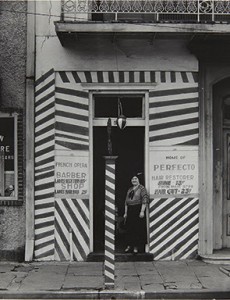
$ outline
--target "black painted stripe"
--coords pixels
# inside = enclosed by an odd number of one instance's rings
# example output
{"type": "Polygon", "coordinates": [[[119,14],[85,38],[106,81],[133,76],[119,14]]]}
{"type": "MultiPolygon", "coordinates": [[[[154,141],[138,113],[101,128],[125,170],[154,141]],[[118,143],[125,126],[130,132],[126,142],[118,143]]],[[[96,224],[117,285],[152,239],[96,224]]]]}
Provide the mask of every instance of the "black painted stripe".
{"type": "Polygon", "coordinates": [[[43,204],[37,204],[36,207],[37,208],[39,209],[40,207],[40,209],[48,207],[53,207],[53,203],[49,202],[51,203],[46,203],[47,199],[53,198],[54,196],[54,191],[52,194],[52,192],[50,193],[45,193],[41,195],[35,195],[35,203],[36,205],[36,201],[44,200],[45,203],[43,204]],[[42,207],[38,206],[41,205],[46,205],[48,206],[42,207]]]}
{"type": "Polygon", "coordinates": [[[89,71],[85,71],[87,72],[84,72],[87,84],[88,83],[92,83],[92,79],[91,72],[89,71]]]}
{"type": "Polygon", "coordinates": [[[54,249],[52,249],[50,250],[45,252],[39,255],[36,255],[36,259],[39,259],[44,258],[49,256],[54,255],[54,249]]]}
{"type": "Polygon", "coordinates": [[[73,140],[85,142],[89,142],[89,139],[85,138],[82,138],[68,135],[59,133],[57,133],[56,132],[55,137],[66,138],[73,140]]]}
{"type": "Polygon", "coordinates": [[[53,236],[54,234],[54,229],[51,230],[42,232],[43,233],[36,234],[36,231],[35,234],[35,240],[39,240],[44,238],[53,236]]]}
{"type": "Polygon", "coordinates": [[[107,163],[106,165],[106,170],[115,175],[115,168],[110,167],[107,163]]]}
{"type": "Polygon", "coordinates": [[[98,71],[97,73],[98,83],[103,83],[104,82],[103,73],[102,71],[98,71]]]}
{"type": "Polygon", "coordinates": [[[35,168],[48,164],[54,162],[54,156],[52,152],[51,154],[52,156],[48,158],[47,158],[35,163],[35,168]]]}
{"type": "Polygon", "coordinates": [[[163,129],[176,127],[184,125],[195,124],[199,122],[199,118],[197,117],[195,118],[191,118],[175,121],[163,123],[154,125],[150,125],[149,128],[149,132],[163,129]]]}
{"type": "Polygon", "coordinates": [[[39,107],[42,103],[43,104],[48,100],[53,97],[53,99],[55,95],[55,91],[53,91],[51,92],[38,100],[35,99],[35,107],[36,111],[39,111],[39,107]]]}
{"type": "Polygon", "coordinates": [[[119,81],[120,83],[124,83],[124,72],[123,71],[119,71],[119,81]]]}
{"type": "Polygon", "coordinates": [[[40,83],[44,81],[50,76],[54,74],[54,69],[50,69],[50,70],[40,77],[35,81],[35,86],[39,85],[40,83]]]}
{"type": "Polygon", "coordinates": [[[42,228],[46,228],[50,226],[53,226],[54,224],[54,220],[50,221],[45,221],[39,224],[35,224],[35,230],[37,230],[42,228]]]}
{"type": "MultiPolygon", "coordinates": [[[[106,205],[106,202],[105,205],[106,211],[107,211],[113,215],[115,210],[115,208],[113,209],[110,207],[106,205]]],[[[112,202],[108,201],[113,204],[114,204],[114,199],[113,202],[111,201],[112,202]]],[[[105,200],[107,200],[106,198],[105,200]]]]}
{"type": "Polygon", "coordinates": [[[77,72],[75,70],[74,72],[73,70],[72,75],[76,83],[81,83],[81,81],[80,77],[79,77],[77,72]]]}
{"type": "Polygon", "coordinates": [[[39,174],[43,172],[47,172],[47,171],[55,169],[54,168],[54,164],[53,166],[49,166],[37,169],[35,169],[35,174],[39,174]]]}
{"type": "Polygon", "coordinates": [[[56,87],[56,92],[59,93],[60,93],[73,96],[85,98],[88,98],[88,94],[87,92],[71,89],[66,88],[56,87]]]}
{"type": "Polygon", "coordinates": [[[105,240],[113,245],[114,243],[114,239],[111,239],[109,235],[108,237],[107,233],[106,235],[107,231],[105,234],[105,240]]]}
{"type": "MultiPolygon", "coordinates": [[[[156,209],[166,201],[169,199],[167,198],[162,198],[158,200],[155,204],[150,207],[151,212],[152,211],[156,211],[154,210],[156,209]]],[[[177,198],[170,201],[175,201],[170,203],[175,203],[181,200],[183,198],[177,198]]],[[[153,199],[152,201],[154,201],[153,199]]]]}
{"type": "Polygon", "coordinates": [[[35,115],[35,117],[37,117],[42,114],[46,112],[51,109],[54,109],[55,105],[55,103],[53,102],[47,105],[41,109],[40,110],[36,110],[35,115]]]}
{"type": "Polygon", "coordinates": [[[67,200],[65,199],[63,199],[63,203],[72,219],[74,223],[77,227],[80,233],[86,244],[87,245],[89,245],[89,237],[86,231],[85,232],[84,224],[81,224],[81,223],[78,219],[74,213],[67,200]]]}
{"type": "Polygon", "coordinates": [[[80,125],[67,124],[62,122],[56,121],[56,126],[55,126],[58,130],[70,133],[73,132],[77,134],[84,135],[88,136],[89,132],[89,129],[87,127],[79,126],[80,125]]]}
{"type": "MultiPolygon", "coordinates": [[[[43,209],[52,208],[54,207],[54,203],[52,202],[40,204],[36,204],[36,201],[35,202],[35,209],[39,211],[39,210],[43,209]]],[[[37,198],[36,196],[36,200],[42,200],[43,198],[41,199],[37,199],[37,198]]],[[[47,198],[44,198],[44,199],[45,202],[47,198]]],[[[54,196],[54,194],[51,195],[54,196]]]]}
{"type": "Polygon", "coordinates": [[[113,235],[115,231],[113,230],[115,229],[112,229],[106,225],[105,226],[105,231],[106,231],[113,235]]]}
{"type": "Polygon", "coordinates": [[[54,239],[52,239],[50,240],[37,245],[35,243],[34,250],[36,251],[48,246],[54,244],[54,239]]]}
{"type": "Polygon", "coordinates": [[[181,72],[182,80],[184,83],[188,83],[189,82],[188,77],[186,72],[181,72]]]}
{"type": "Polygon", "coordinates": [[[60,260],[62,261],[66,260],[66,259],[58,243],[56,239],[55,240],[55,247],[54,245],[55,249],[55,250],[58,255],[60,260]]]}
{"type": "MultiPolygon", "coordinates": [[[[105,265],[105,271],[113,276],[114,276],[115,272],[115,270],[111,268],[107,265],[105,265]]],[[[106,278],[105,282],[107,283],[109,282],[113,282],[113,281],[108,275],[107,277],[105,273],[106,278]]],[[[105,259],[105,260],[109,262],[113,265],[114,264],[113,260],[111,260],[107,255],[105,259]]]]}
{"type": "Polygon", "coordinates": [[[72,199],[73,203],[78,211],[79,211],[79,213],[83,219],[86,224],[87,224],[87,225],[89,229],[89,224],[90,224],[88,216],[87,216],[79,203],[80,202],[76,199],[72,199]]]}
{"type": "Polygon", "coordinates": [[[60,141],[56,140],[56,145],[59,145],[71,150],[82,150],[86,151],[89,150],[89,145],[84,145],[79,143],[75,143],[60,141]]]}
{"type": "Polygon", "coordinates": [[[152,102],[149,104],[149,108],[163,107],[167,106],[171,107],[175,105],[185,104],[198,103],[198,98],[196,97],[192,97],[194,98],[188,98],[173,100],[157,102],[152,102]]]}
{"type": "Polygon", "coordinates": [[[199,77],[197,72],[192,72],[192,75],[195,83],[196,81],[196,84],[199,80],[199,77]]]}
{"type": "MultiPolygon", "coordinates": [[[[115,219],[110,218],[105,212],[105,221],[108,221],[110,224],[115,225],[115,219]]],[[[114,230],[110,229],[113,231],[116,229],[114,227],[114,230]]],[[[115,214],[115,209],[114,212],[115,214]]]]}
{"type": "Polygon", "coordinates": [[[53,151],[54,151],[54,145],[50,145],[52,146],[47,147],[44,149],[37,151],[36,150],[35,157],[36,158],[37,158],[47,154],[53,151]]]}
{"type": "Polygon", "coordinates": [[[105,180],[109,182],[110,182],[110,183],[115,185],[115,178],[113,178],[107,175],[105,175],[105,180]]]}
{"type": "Polygon", "coordinates": [[[39,96],[41,94],[46,91],[51,87],[53,86],[54,89],[55,87],[55,79],[53,79],[44,86],[39,89],[35,92],[35,97],[39,96]]]}
{"type": "MultiPolygon", "coordinates": [[[[37,138],[42,135],[46,134],[50,131],[52,131],[54,130],[54,124],[52,124],[36,132],[35,133],[35,138],[37,138]]],[[[54,138],[54,133],[52,132],[53,136],[54,138]]]]}
{"type": "Polygon", "coordinates": [[[157,119],[165,118],[173,116],[183,115],[192,113],[197,112],[199,111],[199,107],[191,107],[193,108],[188,108],[176,110],[163,112],[159,113],[150,114],[149,116],[150,120],[157,119]]]}
{"type": "Polygon", "coordinates": [[[115,194],[115,189],[110,187],[106,185],[105,186],[105,190],[111,193],[111,194],[115,194]]]}
{"type": "Polygon", "coordinates": [[[198,129],[194,129],[188,130],[175,132],[171,133],[158,136],[154,136],[149,138],[150,142],[154,141],[158,141],[168,139],[172,139],[180,137],[186,137],[190,135],[198,134],[199,133],[199,129],[197,128],[198,129]]]}
{"type": "Polygon", "coordinates": [[[53,182],[44,183],[37,186],[35,184],[35,192],[43,190],[49,189],[53,187],[54,187],[54,182],[52,181],[53,182]]]}
{"type": "Polygon", "coordinates": [[[109,71],[108,73],[109,81],[110,83],[114,83],[115,82],[114,78],[114,74],[113,71],[109,71]]]}
{"type": "Polygon", "coordinates": [[[35,127],[37,127],[41,125],[44,125],[45,123],[51,121],[49,120],[54,120],[55,114],[53,111],[52,113],[46,116],[45,116],[39,120],[40,121],[35,122],[35,127]]]}
{"type": "Polygon", "coordinates": [[[39,180],[47,178],[48,181],[48,178],[53,177],[54,177],[54,171],[52,170],[53,171],[46,172],[39,175],[36,175],[35,178],[36,181],[39,180]]]}
{"type": "Polygon", "coordinates": [[[46,218],[50,217],[54,217],[54,212],[48,212],[44,213],[37,215],[33,216],[35,217],[35,220],[46,218]]]}
{"type": "Polygon", "coordinates": [[[175,71],[171,71],[170,74],[170,79],[172,83],[175,83],[176,81],[176,75],[175,71]]]}
{"type": "MultiPolygon", "coordinates": [[[[61,223],[60,225],[57,219],[55,219],[55,229],[59,235],[68,253],[70,252],[70,247],[69,242],[66,236],[61,227],[61,223]]],[[[62,219],[60,215],[60,211],[61,209],[57,203],[56,201],[55,205],[55,209],[58,214],[60,218],[61,219],[62,219]]],[[[65,226],[68,232],[69,232],[68,228],[65,226]]]]}
{"type": "Polygon", "coordinates": [[[87,208],[85,209],[89,210],[89,199],[82,199],[82,204],[87,208]]]}
{"type": "Polygon", "coordinates": [[[59,74],[63,83],[69,83],[70,81],[68,77],[67,78],[67,73],[64,71],[59,71],[59,74]]]}
{"type": "Polygon", "coordinates": [[[51,135],[44,138],[36,142],[35,143],[35,148],[42,145],[46,146],[45,145],[45,144],[50,142],[53,141],[54,143],[54,134],[51,134],[51,135]]]}
{"type": "Polygon", "coordinates": [[[191,145],[189,146],[194,145],[198,145],[199,143],[199,138],[194,138],[196,139],[192,139],[190,140],[185,142],[177,143],[177,145],[191,145]]]}
{"type": "Polygon", "coordinates": [[[166,82],[166,72],[165,71],[161,71],[160,74],[161,82],[164,83],[166,82]]]}
{"type": "MultiPolygon", "coordinates": [[[[192,87],[188,88],[179,88],[163,90],[157,91],[153,91],[149,93],[149,97],[152,98],[157,97],[168,96],[181,94],[194,93],[198,92],[198,87],[192,87]]],[[[154,99],[150,99],[151,101],[154,99]]]]}
{"type": "Polygon", "coordinates": [[[89,107],[88,104],[83,104],[78,102],[74,102],[69,100],[65,100],[60,98],[56,98],[55,100],[57,104],[72,108],[75,108],[83,110],[88,111],[89,107]]]}
{"type": "Polygon", "coordinates": [[[156,81],[156,76],[155,71],[150,71],[150,79],[152,83],[155,83],[156,81]]]}
{"type": "Polygon", "coordinates": [[[129,81],[130,83],[134,83],[134,71],[130,71],[129,74],[129,81]]]}
{"type": "Polygon", "coordinates": [[[88,116],[81,115],[74,113],[65,112],[65,111],[56,110],[56,116],[60,116],[66,118],[82,121],[86,121],[86,123],[89,119],[88,116]]]}
{"type": "MultiPolygon", "coordinates": [[[[178,260],[186,254],[192,249],[193,249],[196,245],[198,249],[198,247],[198,238],[190,244],[180,253],[176,256],[176,260],[177,258],[178,260]]],[[[192,257],[193,256],[195,257],[198,251],[199,250],[197,249],[195,250],[191,253],[190,254],[188,258],[185,259],[187,259],[192,257]]]]}

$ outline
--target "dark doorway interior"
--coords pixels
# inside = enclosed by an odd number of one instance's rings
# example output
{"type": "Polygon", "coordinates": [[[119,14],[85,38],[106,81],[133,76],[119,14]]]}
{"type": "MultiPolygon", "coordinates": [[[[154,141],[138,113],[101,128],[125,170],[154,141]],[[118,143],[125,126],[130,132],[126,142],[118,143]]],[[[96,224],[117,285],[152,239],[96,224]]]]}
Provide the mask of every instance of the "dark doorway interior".
{"type": "MultiPolygon", "coordinates": [[[[121,130],[116,127],[112,127],[112,134],[111,136],[112,140],[113,154],[118,156],[116,163],[116,192],[115,196],[116,208],[117,211],[116,216],[116,252],[123,252],[125,245],[125,231],[121,227],[119,230],[119,223],[124,213],[124,203],[127,190],[131,185],[130,180],[133,172],[144,172],[144,127],[128,127],[123,130],[121,130]]],[[[94,206],[94,252],[102,252],[104,249],[104,214],[105,192],[105,163],[104,156],[108,155],[107,148],[107,127],[94,127],[93,135],[94,139],[93,166],[94,173],[93,176],[94,180],[93,184],[94,188],[93,192],[94,206]]]]}

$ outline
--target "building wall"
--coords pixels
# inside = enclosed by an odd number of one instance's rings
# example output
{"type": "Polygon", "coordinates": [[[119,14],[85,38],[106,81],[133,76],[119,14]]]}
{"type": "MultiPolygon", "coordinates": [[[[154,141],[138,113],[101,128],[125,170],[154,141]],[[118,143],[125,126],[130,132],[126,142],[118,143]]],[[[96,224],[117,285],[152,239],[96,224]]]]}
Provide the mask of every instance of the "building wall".
{"type": "Polygon", "coordinates": [[[23,159],[24,154],[23,145],[24,140],[23,133],[25,129],[23,125],[25,102],[25,85],[26,63],[26,14],[27,6],[26,1],[1,1],[0,6],[0,33],[1,37],[0,42],[0,50],[1,54],[0,59],[0,109],[5,109],[12,108],[18,112],[20,116],[19,129],[19,181],[19,201],[15,203],[8,201],[1,201],[0,205],[0,259],[5,259],[24,260],[25,231],[25,200],[24,195],[25,191],[23,187],[23,176],[24,172],[23,159]]]}

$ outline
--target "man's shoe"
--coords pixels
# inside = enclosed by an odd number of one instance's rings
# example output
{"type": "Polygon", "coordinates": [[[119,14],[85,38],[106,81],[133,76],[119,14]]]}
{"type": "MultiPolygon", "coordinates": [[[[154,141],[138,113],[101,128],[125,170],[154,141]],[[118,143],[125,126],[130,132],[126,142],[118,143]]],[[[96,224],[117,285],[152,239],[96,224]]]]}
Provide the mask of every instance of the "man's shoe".
{"type": "Polygon", "coordinates": [[[133,252],[135,254],[139,253],[138,252],[138,248],[136,247],[134,247],[133,252]]]}
{"type": "Polygon", "coordinates": [[[127,246],[125,250],[125,253],[129,253],[131,251],[131,247],[129,246],[127,246]]]}

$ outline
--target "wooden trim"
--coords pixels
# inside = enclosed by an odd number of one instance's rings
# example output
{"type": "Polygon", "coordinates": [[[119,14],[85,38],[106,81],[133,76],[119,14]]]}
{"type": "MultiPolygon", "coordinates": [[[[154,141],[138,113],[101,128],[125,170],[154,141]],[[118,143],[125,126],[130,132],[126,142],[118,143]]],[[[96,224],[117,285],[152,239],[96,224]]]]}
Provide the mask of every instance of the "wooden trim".
{"type": "Polygon", "coordinates": [[[33,257],[34,249],[34,77],[35,67],[34,69],[35,59],[35,14],[31,13],[36,11],[36,5],[35,1],[27,1],[27,10],[32,14],[28,14],[27,19],[27,55],[26,76],[27,74],[26,83],[26,163],[26,228],[26,234],[25,257],[25,261],[32,261],[33,257]]]}
{"type": "Polygon", "coordinates": [[[90,177],[89,175],[89,197],[90,217],[90,251],[91,253],[94,249],[93,250],[94,240],[94,220],[93,215],[94,217],[93,210],[94,209],[93,202],[93,114],[94,110],[93,103],[93,97],[92,93],[89,93],[89,142],[89,169],[90,167],[89,171],[91,175],[90,177]]]}

